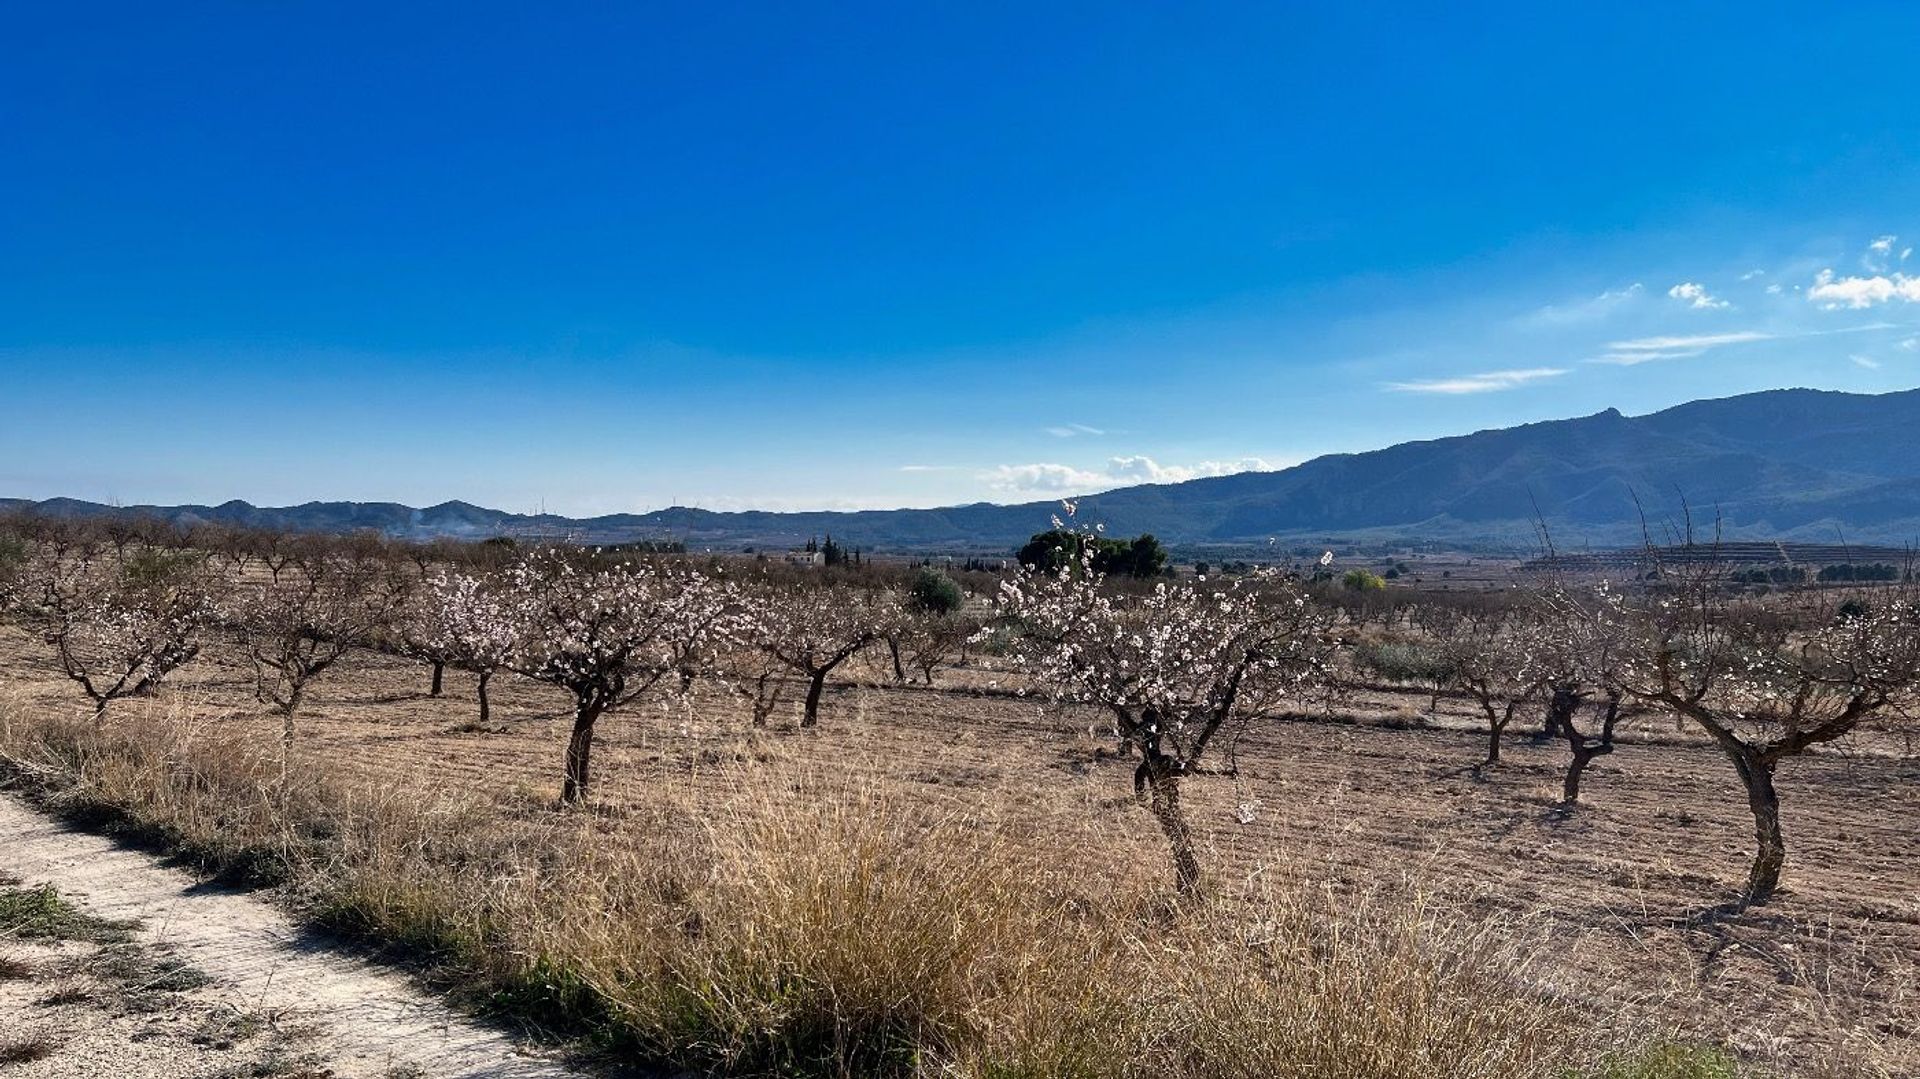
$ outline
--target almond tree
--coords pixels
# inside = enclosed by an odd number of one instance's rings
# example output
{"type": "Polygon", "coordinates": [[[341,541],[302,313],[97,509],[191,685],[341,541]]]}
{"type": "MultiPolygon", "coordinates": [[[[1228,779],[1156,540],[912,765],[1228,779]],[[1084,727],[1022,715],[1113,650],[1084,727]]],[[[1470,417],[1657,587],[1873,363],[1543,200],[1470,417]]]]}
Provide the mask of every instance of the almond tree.
{"type": "Polygon", "coordinates": [[[1486,755],[1481,766],[1500,764],[1500,739],[1517,715],[1539,698],[1546,675],[1538,617],[1525,610],[1452,603],[1432,603],[1407,612],[1408,620],[1424,634],[1431,654],[1430,669],[1438,678],[1438,683],[1466,694],[1486,719],[1486,755]]]}
{"type": "Polygon", "coordinates": [[[589,796],[594,728],[600,717],[627,704],[671,674],[682,674],[681,659],[701,646],[688,642],[706,631],[694,627],[709,613],[712,580],[694,571],[665,572],[648,565],[565,555],[551,550],[531,555],[507,571],[503,590],[518,632],[511,667],[524,675],[568,690],[574,696],[574,720],[565,760],[562,801],[571,805],[589,796]]]}
{"type": "Polygon", "coordinates": [[[762,585],[745,596],[748,619],[742,629],[745,639],[781,665],[800,674],[807,682],[801,726],[810,729],[818,724],[819,708],[827,679],[841,665],[884,636],[888,614],[879,596],[836,585],[831,586],[780,588],[762,585]]]}
{"type": "Polygon", "coordinates": [[[998,612],[1018,628],[1011,656],[1054,701],[1092,705],[1112,713],[1118,737],[1142,751],[1134,779],[1136,796],[1146,802],[1171,849],[1178,892],[1195,893],[1202,873],[1180,797],[1182,779],[1199,773],[1209,746],[1249,717],[1324,675],[1330,646],[1325,615],[1289,582],[1267,575],[1216,584],[1200,578],[1156,585],[1144,595],[1115,594],[1093,568],[1088,543],[1080,556],[1050,570],[1031,565],[1001,585],[998,612]]]}
{"type": "Polygon", "coordinates": [[[1743,785],[1754,821],[1756,851],[1742,899],[1747,904],[1765,903],[1777,890],[1787,851],[1774,777],[1780,763],[1852,733],[1864,724],[1896,718],[1901,701],[1920,681],[1920,605],[1906,589],[1890,589],[1835,605],[1830,594],[1803,596],[1784,606],[1729,594],[1703,572],[1690,580],[1668,571],[1661,589],[1630,598],[1604,588],[1589,607],[1592,623],[1621,641],[1623,689],[1634,698],[1666,707],[1699,726],[1728,757],[1743,785]]]}
{"type": "Polygon", "coordinates": [[[665,629],[665,642],[683,694],[690,692],[699,674],[717,672],[723,656],[735,648],[753,626],[741,590],[730,582],[683,564],[668,563],[664,568],[675,610],[665,629]]]}
{"type": "Polygon", "coordinates": [[[96,706],[96,717],[103,715],[112,700],[151,694],[168,675],[200,654],[200,634],[213,619],[215,610],[210,584],[195,556],[147,550],[129,557],[123,544],[112,563],[90,557],[65,559],[50,555],[41,562],[37,624],[43,638],[54,648],[61,670],[96,706]]]}
{"type": "Polygon", "coordinates": [[[331,556],[313,556],[287,560],[276,568],[271,579],[240,594],[229,619],[240,625],[255,672],[256,696],[284,717],[284,737],[290,742],[294,733],[294,717],[310,684],[356,648],[366,647],[394,616],[401,593],[390,575],[391,567],[382,561],[331,556]]]}
{"type": "Polygon", "coordinates": [[[893,655],[897,680],[905,681],[909,670],[918,672],[923,684],[933,686],[937,668],[953,659],[968,641],[981,630],[979,620],[955,613],[915,610],[903,606],[892,620],[886,635],[893,655]]]}
{"type": "Polygon", "coordinates": [[[1473,700],[1488,723],[1487,766],[1499,764],[1502,736],[1517,713],[1537,699],[1548,674],[1541,659],[1539,623],[1526,612],[1449,608],[1442,613],[1433,608],[1415,615],[1439,642],[1449,682],[1473,700]]]}
{"type": "Polygon", "coordinates": [[[440,612],[435,607],[435,601],[425,586],[415,585],[405,589],[392,622],[393,639],[388,644],[389,648],[406,657],[426,663],[429,669],[428,697],[439,698],[444,690],[444,675],[447,665],[456,658],[439,629],[440,612]]]}
{"type": "Polygon", "coordinates": [[[459,572],[443,571],[430,578],[416,598],[417,636],[424,646],[477,676],[479,723],[490,721],[489,683],[495,671],[507,666],[513,657],[519,629],[513,611],[496,586],[485,577],[459,572]]]}
{"type": "MultiPolygon", "coordinates": [[[[11,611],[18,599],[29,561],[29,546],[23,537],[10,530],[0,532],[0,619],[4,619],[11,611]]],[[[13,522],[0,522],[9,525],[13,522]]]]}
{"type": "Polygon", "coordinates": [[[1568,742],[1570,757],[1563,779],[1562,804],[1570,807],[1578,804],[1584,773],[1595,758],[1615,752],[1615,734],[1622,707],[1625,652],[1619,635],[1611,630],[1604,610],[1597,608],[1595,595],[1570,591],[1551,581],[1526,616],[1520,616],[1526,639],[1515,656],[1536,676],[1548,700],[1540,736],[1545,741],[1558,736],[1568,742]],[[1601,710],[1596,734],[1581,730],[1580,712],[1592,700],[1601,710]]]}

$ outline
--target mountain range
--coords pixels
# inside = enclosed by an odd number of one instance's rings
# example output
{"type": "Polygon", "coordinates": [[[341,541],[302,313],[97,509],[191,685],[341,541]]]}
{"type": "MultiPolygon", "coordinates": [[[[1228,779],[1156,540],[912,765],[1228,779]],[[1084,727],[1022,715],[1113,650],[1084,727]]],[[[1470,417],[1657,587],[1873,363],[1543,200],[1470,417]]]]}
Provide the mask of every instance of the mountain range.
{"type": "MultiPolygon", "coordinates": [[[[1115,536],[1152,532],[1171,545],[1194,549],[1262,546],[1279,541],[1428,542],[1485,547],[1526,548],[1542,520],[1563,545],[1637,543],[1645,519],[1658,534],[1676,525],[1687,506],[1698,529],[1719,528],[1727,538],[1906,543],[1920,531],[1920,389],[1873,395],[1788,388],[1690,403],[1632,418],[1613,408],[1591,415],[1317,458],[1287,469],[1120,488],[1078,499],[1077,521],[1102,523],[1115,536]]],[[[676,538],[697,549],[784,548],[830,533],[840,543],[884,552],[1005,552],[1050,524],[1059,502],[844,512],[721,512],[682,507],[581,519],[509,513],[455,501],[420,509],[395,503],[319,502],[270,509],[235,500],[216,506],[109,506],[59,497],[39,502],[0,498],[0,507],[60,515],[147,514],[185,523],[200,521],[333,533],[368,528],[399,537],[553,536],[593,543],[676,538]]]]}

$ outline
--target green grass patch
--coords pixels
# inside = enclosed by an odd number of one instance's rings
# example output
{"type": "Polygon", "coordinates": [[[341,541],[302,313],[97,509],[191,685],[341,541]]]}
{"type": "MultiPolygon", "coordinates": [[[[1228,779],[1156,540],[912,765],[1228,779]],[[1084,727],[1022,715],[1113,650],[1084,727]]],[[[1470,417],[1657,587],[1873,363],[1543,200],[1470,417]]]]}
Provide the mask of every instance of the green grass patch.
{"type": "Polygon", "coordinates": [[[31,889],[11,888],[0,889],[0,937],[22,940],[70,940],[101,944],[120,943],[131,939],[130,934],[136,923],[105,920],[86,914],[61,897],[51,885],[31,889]]]}

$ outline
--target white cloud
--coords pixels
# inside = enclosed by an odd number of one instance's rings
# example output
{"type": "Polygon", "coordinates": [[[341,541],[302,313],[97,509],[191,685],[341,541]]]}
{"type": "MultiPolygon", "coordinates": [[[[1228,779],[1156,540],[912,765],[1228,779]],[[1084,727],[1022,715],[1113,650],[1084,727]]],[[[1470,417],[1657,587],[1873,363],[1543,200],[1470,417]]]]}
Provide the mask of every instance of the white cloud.
{"type": "Polygon", "coordinates": [[[1739,281],[1748,281],[1766,275],[1766,270],[1759,268],[1755,268],[1739,276],[1739,281]]]}
{"type": "Polygon", "coordinates": [[[1703,285],[1692,282],[1685,282],[1671,287],[1667,292],[1668,297],[1687,302],[1692,309],[1701,310],[1724,309],[1731,307],[1730,303],[1713,296],[1703,285]]]}
{"type": "Polygon", "coordinates": [[[1867,356],[1856,354],[1850,354],[1849,359],[1855,364],[1861,367],[1872,370],[1877,370],[1882,366],[1879,362],[1867,356]]]}
{"type": "Polygon", "coordinates": [[[1002,465],[980,473],[978,478],[989,486],[1003,491],[1068,493],[1096,491],[1112,486],[1108,476],[1056,463],[1035,463],[1020,465],[1002,465]]]}
{"type": "Polygon", "coordinates": [[[1107,434],[1105,430],[1078,423],[1070,423],[1045,428],[1046,433],[1058,438],[1070,438],[1082,435],[1100,436],[1107,434]]]}
{"type": "Polygon", "coordinates": [[[1562,376],[1569,372],[1563,368],[1532,368],[1489,372],[1448,378],[1385,383],[1384,389],[1394,392],[1457,395],[1502,391],[1519,387],[1535,381],[1562,376]]]}
{"type": "Polygon", "coordinates": [[[954,470],[961,466],[944,465],[908,464],[899,466],[898,471],[911,473],[930,472],[954,470]]]}
{"type": "Polygon", "coordinates": [[[1779,295],[1783,290],[1781,285],[1777,283],[1771,283],[1766,286],[1765,291],[1771,295],[1779,295]]]}
{"type": "Polygon", "coordinates": [[[1807,291],[1808,300],[1820,303],[1827,309],[1861,309],[1898,300],[1905,302],[1920,302],[1920,277],[1912,277],[1898,272],[1887,275],[1836,277],[1832,269],[1823,269],[1816,275],[1813,287],[1807,291]]]}
{"type": "Polygon", "coordinates": [[[1192,465],[1164,465],[1143,454],[1110,457],[1103,471],[1093,471],[1056,463],[1004,465],[978,473],[978,479],[990,487],[1004,492],[1060,494],[1089,493],[1142,483],[1174,483],[1199,478],[1275,469],[1280,466],[1257,457],[1248,457],[1233,461],[1205,461],[1192,465]]]}
{"type": "Polygon", "coordinates": [[[1903,350],[1920,352],[1920,336],[1913,336],[1903,340],[1898,344],[1903,350]]]}
{"type": "Polygon", "coordinates": [[[1111,457],[1108,464],[1108,473],[1117,478],[1136,482],[1155,483],[1179,482],[1196,478],[1235,474],[1243,472],[1272,470],[1274,466],[1259,457],[1247,457],[1228,462],[1204,461],[1191,466],[1163,465],[1144,455],[1111,457]]]}

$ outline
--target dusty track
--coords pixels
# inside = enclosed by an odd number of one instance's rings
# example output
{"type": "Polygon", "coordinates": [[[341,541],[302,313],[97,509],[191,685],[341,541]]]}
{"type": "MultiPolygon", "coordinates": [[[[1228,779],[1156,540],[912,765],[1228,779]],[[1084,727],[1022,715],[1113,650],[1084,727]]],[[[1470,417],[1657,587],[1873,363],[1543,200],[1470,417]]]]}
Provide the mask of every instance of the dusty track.
{"type": "Polygon", "coordinates": [[[88,912],[103,918],[139,920],[141,940],[160,945],[213,978],[235,1007],[315,1028],[309,1047],[341,1079],[409,1074],[440,1079],[562,1079],[576,1074],[555,1063],[523,1054],[507,1036],[458,1015],[392,970],[332,950],[260,899],[207,886],[185,873],[161,865],[148,855],[51,821],[10,796],[0,795],[0,868],[30,886],[49,882],[88,912]]]}

